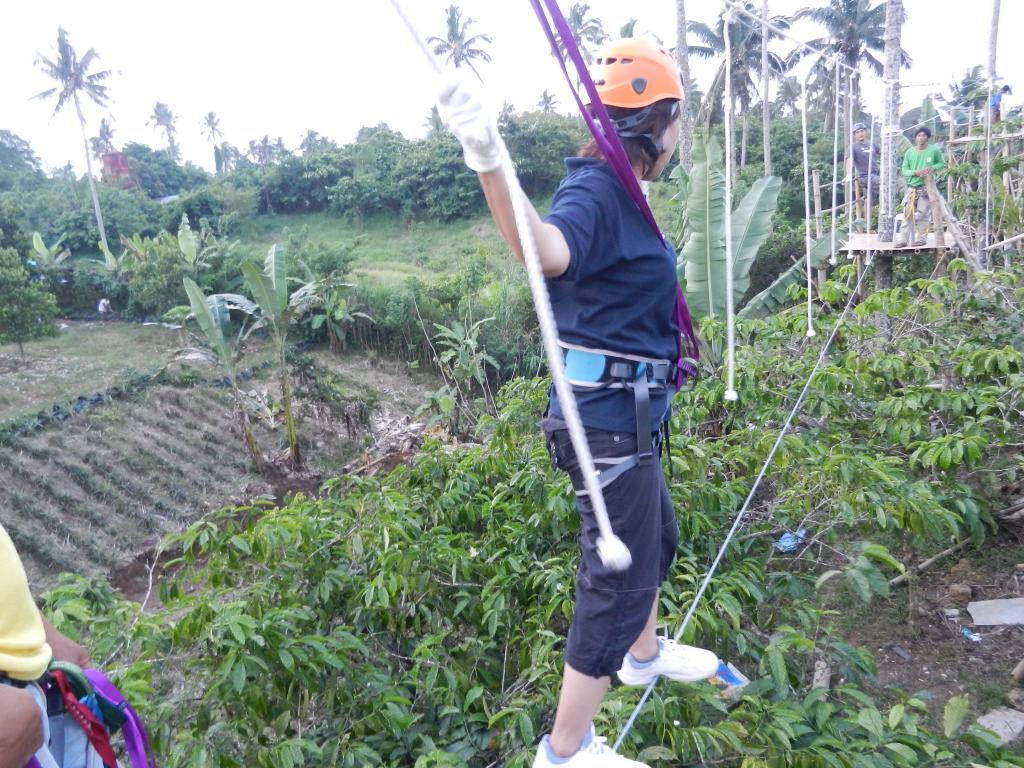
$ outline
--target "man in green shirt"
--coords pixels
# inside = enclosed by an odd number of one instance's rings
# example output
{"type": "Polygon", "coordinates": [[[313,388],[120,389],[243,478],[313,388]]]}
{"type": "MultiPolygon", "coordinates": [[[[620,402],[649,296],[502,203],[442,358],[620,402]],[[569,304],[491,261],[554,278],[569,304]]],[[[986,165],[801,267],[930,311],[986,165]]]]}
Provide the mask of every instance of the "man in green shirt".
{"type": "Polygon", "coordinates": [[[915,135],[915,147],[907,151],[903,158],[902,173],[908,185],[903,201],[905,222],[896,237],[897,248],[909,244],[917,248],[926,245],[925,233],[927,225],[931,217],[930,200],[925,179],[930,176],[934,177],[944,166],[943,154],[937,147],[930,145],[931,131],[926,127],[920,127],[915,135]]]}

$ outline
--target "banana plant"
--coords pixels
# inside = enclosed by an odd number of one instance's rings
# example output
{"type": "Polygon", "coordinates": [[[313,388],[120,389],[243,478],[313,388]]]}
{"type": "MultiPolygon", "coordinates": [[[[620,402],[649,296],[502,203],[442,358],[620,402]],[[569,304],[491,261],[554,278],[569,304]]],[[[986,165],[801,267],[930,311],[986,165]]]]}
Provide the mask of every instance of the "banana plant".
{"type": "Polygon", "coordinates": [[[247,287],[261,311],[263,323],[269,328],[277,354],[287,437],[290,455],[295,466],[301,465],[301,455],[297,435],[286,356],[287,335],[291,321],[322,301],[317,294],[317,285],[315,281],[304,282],[297,291],[289,293],[286,258],[275,245],[270,247],[262,271],[252,262],[243,262],[242,271],[247,287]]]}
{"type": "Polygon", "coordinates": [[[39,232],[33,232],[32,238],[34,254],[32,258],[43,270],[53,270],[62,267],[72,253],[68,247],[61,248],[66,236],[62,234],[52,246],[46,246],[39,232]]]}
{"type": "Polygon", "coordinates": [[[62,247],[65,238],[62,234],[52,246],[47,246],[39,232],[33,232],[32,239],[33,252],[32,260],[49,284],[51,290],[55,292],[62,274],[67,265],[66,263],[71,254],[67,247],[62,247]]]}
{"type": "Polygon", "coordinates": [[[352,304],[346,294],[347,289],[352,288],[353,284],[334,280],[328,277],[318,283],[317,291],[322,300],[322,311],[311,315],[309,322],[310,329],[315,331],[325,326],[328,335],[330,350],[336,353],[346,351],[348,331],[358,318],[372,323],[376,322],[373,317],[363,312],[354,310],[352,304]]]}
{"type": "MultiPolygon", "coordinates": [[[[696,137],[692,151],[693,168],[688,176],[681,174],[679,198],[683,199],[683,229],[679,254],[679,265],[688,305],[696,314],[710,317],[723,316],[726,308],[725,211],[725,184],[721,149],[716,138],[696,137]]],[[[733,301],[738,302],[749,288],[751,267],[759,249],[771,234],[772,222],[781,188],[781,180],[775,176],[757,180],[732,213],[731,230],[733,249],[733,301]]]]}
{"type": "Polygon", "coordinates": [[[246,297],[235,294],[217,294],[205,296],[199,287],[191,278],[185,277],[183,281],[191,309],[191,314],[205,337],[207,353],[223,367],[227,375],[236,407],[241,416],[244,438],[257,472],[263,474],[266,469],[265,460],[252,429],[247,404],[237,384],[237,366],[242,354],[243,345],[250,333],[260,326],[258,322],[249,322],[249,318],[255,318],[258,313],[258,307],[246,297]],[[236,334],[225,334],[226,317],[231,309],[241,310],[246,318],[236,334]]]}
{"type": "MultiPolygon", "coordinates": [[[[742,318],[760,318],[779,312],[792,302],[789,295],[789,290],[792,286],[803,283],[806,278],[806,256],[796,262],[765,289],[750,299],[737,315],[742,318]]],[[[815,269],[824,269],[832,252],[831,235],[814,241],[811,248],[811,266],[815,269]]],[[[846,239],[846,231],[837,231],[836,241],[841,242],[846,239]]]]}

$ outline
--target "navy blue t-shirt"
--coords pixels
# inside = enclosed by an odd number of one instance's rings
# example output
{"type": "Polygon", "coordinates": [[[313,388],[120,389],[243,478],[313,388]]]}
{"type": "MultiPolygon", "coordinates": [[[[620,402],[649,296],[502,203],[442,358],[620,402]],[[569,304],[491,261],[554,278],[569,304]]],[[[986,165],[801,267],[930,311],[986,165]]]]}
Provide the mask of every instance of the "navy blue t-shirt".
{"type": "MultiPolygon", "coordinates": [[[[545,220],[560,229],[568,245],[571,259],[564,275],[546,280],[560,337],[566,343],[625,354],[676,361],[678,332],[673,316],[677,282],[675,249],[661,241],[641,213],[610,166],[602,160],[575,157],[566,159],[568,173],[556,192],[545,220]]],[[[574,392],[584,426],[613,431],[636,432],[636,420],[632,392],[620,389],[574,392]]],[[[651,432],[657,431],[668,416],[673,389],[651,392],[651,432]]],[[[550,396],[550,414],[561,419],[562,413],[553,387],[550,396]]]]}

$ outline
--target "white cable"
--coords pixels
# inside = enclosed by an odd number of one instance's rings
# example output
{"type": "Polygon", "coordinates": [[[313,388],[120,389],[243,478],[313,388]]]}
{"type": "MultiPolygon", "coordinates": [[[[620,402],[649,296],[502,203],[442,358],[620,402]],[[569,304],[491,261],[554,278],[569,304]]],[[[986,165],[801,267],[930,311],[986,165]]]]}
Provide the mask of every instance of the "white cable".
{"type": "Polygon", "coordinates": [[[730,26],[732,14],[727,14],[723,19],[723,30],[726,61],[726,71],[724,100],[725,148],[727,160],[726,167],[724,220],[725,252],[725,275],[727,347],[726,351],[727,373],[727,381],[724,399],[728,401],[735,401],[739,398],[735,388],[735,315],[734,302],[732,214],[733,181],[732,177],[734,148],[733,143],[732,84],[732,52],[730,26]]]}
{"type": "MultiPolygon", "coordinates": [[[[851,237],[854,231],[855,209],[854,199],[856,183],[854,179],[854,170],[851,159],[850,172],[850,181],[847,195],[847,205],[848,231],[851,237]]],[[[853,96],[854,82],[854,77],[853,73],[848,73],[848,94],[847,131],[852,139],[852,128],[856,121],[856,116],[854,114],[854,100],[853,96]]],[[[851,250],[850,257],[853,255],[851,250]]],[[[873,155],[873,146],[871,150],[873,155]]]]}
{"type": "MultiPolygon", "coordinates": [[[[560,348],[551,304],[526,208],[529,203],[519,184],[513,163],[504,142],[496,131],[501,159],[501,165],[512,204],[515,221],[523,251],[531,291],[542,334],[543,341],[556,392],[574,451],[579,462],[586,490],[589,495],[600,534],[596,544],[601,561],[614,571],[627,570],[632,562],[628,547],[614,534],[609,521],[602,491],[573,393],[564,371],[564,358],[560,348]]],[[[440,75],[440,68],[397,0],[391,0],[392,5],[436,72],[440,75]]],[[[638,429],[650,427],[638,424],[638,429]]]]}
{"type": "MultiPolygon", "coordinates": [[[[990,73],[986,104],[986,120],[985,185],[985,226],[983,232],[982,247],[989,246],[991,239],[990,227],[991,223],[992,165],[991,159],[992,141],[992,116],[993,111],[991,106],[993,90],[995,85],[992,71],[990,73]]],[[[986,268],[991,262],[991,255],[986,251],[986,268]]]]}
{"type": "Polygon", "coordinates": [[[816,335],[813,323],[813,270],[811,262],[812,243],[810,225],[811,214],[810,193],[810,180],[808,142],[807,112],[808,108],[807,79],[806,76],[802,84],[802,115],[801,113],[804,183],[805,217],[805,254],[807,282],[807,327],[806,336],[810,338],[816,335]]]}
{"type": "Polygon", "coordinates": [[[841,112],[840,108],[841,100],[840,90],[841,86],[840,71],[836,66],[835,71],[834,97],[835,101],[833,158],[832,177],[832,200],[830,222],[830,237],[831,243],[829,264],[833,266],[837,265],[836,252],[837,226],[837,207],[839,151],[840,122],[841,112]]]}

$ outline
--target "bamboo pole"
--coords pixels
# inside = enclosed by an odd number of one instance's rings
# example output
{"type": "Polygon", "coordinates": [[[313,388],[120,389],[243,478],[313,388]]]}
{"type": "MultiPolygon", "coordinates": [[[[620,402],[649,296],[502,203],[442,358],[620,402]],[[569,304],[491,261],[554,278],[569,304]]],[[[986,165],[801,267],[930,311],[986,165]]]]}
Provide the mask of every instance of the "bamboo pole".
{"type": "Polygon", "coordinates": [[[945,231],[943,215],[937,186],[933,175],[927,175],[925,179],[925,185],[929,196],[936,252],[936,271],[946,258],[945,243],[945,231]]]}
{"type": "MultiPolygon", "coordinates": [[[[823,237],[823,226],[821,204],[821,186],[820,171],[816,169],[812,171],[813,198],[816,236],[817,241],[823,237]]],[[[819,298],[821,295],[822,287],[827,278],[827,270],[820,267],[817,271],[818,288],[819,298]]]]}

